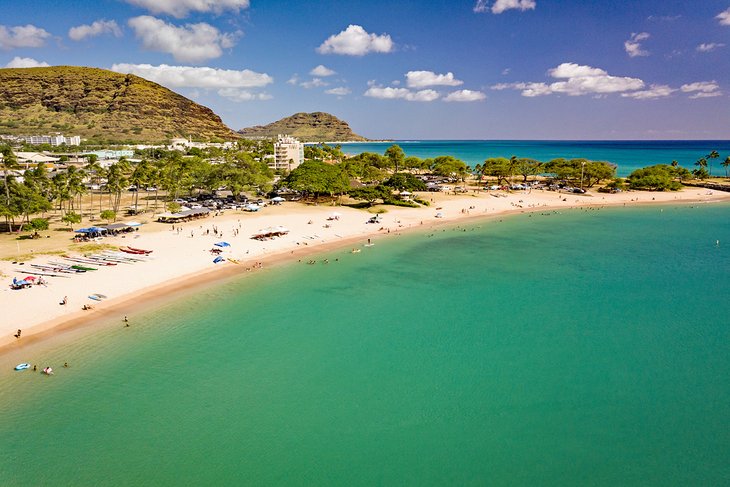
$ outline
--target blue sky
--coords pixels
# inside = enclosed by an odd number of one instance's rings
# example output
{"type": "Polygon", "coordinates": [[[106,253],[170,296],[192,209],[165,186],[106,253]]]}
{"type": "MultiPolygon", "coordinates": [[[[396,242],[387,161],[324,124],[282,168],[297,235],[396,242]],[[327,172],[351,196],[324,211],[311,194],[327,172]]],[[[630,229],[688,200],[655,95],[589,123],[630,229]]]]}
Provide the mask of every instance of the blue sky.
{"type": "Polygon", "coordinates": [[[63,2],[44,0],[6,0],[0,23],[0,66],[82,65],[135,73],[164,85],[215,110],[232,129],[267,123],[300,111],[327,111],[349,122],[355,131],[369,138],[430,139],[730,139],[730,0],[714,1],[637,0],[633,2],[578,0],[293,1],[289,0],[107,0],[63,2]]]}

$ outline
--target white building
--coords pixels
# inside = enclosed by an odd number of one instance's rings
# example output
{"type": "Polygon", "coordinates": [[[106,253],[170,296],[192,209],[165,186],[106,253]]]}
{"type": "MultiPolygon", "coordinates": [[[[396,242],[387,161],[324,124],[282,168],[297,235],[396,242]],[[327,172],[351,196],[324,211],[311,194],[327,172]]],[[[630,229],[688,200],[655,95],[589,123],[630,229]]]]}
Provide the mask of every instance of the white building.
{"type": "Polygon", "coordinates": [[[304,144],[298,140],[290,136],[279,135],[277,141],[274,145],[274,160],[267,160],[268,166],[275,170],[284,169],[290,171],[298,167],[304,160],[304,144]]]}
{"type": "Polygon", "coordinates": [[[58,134],[56,135],[51,135],[33,136],[25,137],[26,142],[32,145],[50,144],[52,146],[59,146],[65,144],[69,146],[78,146],[81,142],[80,136],[76,136],[66,137],[58,134]]]}

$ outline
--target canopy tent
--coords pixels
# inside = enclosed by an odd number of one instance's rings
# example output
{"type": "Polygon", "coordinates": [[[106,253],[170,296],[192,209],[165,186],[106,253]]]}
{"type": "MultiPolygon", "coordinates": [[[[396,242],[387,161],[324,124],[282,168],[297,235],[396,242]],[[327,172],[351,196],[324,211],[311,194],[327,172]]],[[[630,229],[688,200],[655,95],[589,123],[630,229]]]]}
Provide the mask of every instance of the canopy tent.
{"type": "Polygon", "coordinates": [[[127,228],[127,225],[124,223],[116,223],[108,225],[107,225],[106,229],[109,230],[118,230],[127,228]]]}
{"type": "Polygon", "coordinates": [[[108,231],[107,230],[107,229],[103,227],[99,227],[93,226],[92,227],[86,228],[82,228],[78,230],[75,231],[75,233],[96,234],[100,234],[108,231]]]}
{"type": "Polygon", "coordinates": [[[289,233],[289,229],[285,227],[281,226],[275,226],[273,227],[268,227],[260,230],[251,238],[260,240],[273,237],[285,235],[289,233]]]}
{"type": "Polygon", "coordinates": [[[142,225],[143,224],[135,221],[130,221],[132,222],[125,222],[124,225],[128,227],[137,227],[142,225]]]}
{"type": "Polygon", "coordinates": [[[275,197],[270,200],[273,202],[282,202],[286,201],[285,198],[278,196],[275,197]]]}

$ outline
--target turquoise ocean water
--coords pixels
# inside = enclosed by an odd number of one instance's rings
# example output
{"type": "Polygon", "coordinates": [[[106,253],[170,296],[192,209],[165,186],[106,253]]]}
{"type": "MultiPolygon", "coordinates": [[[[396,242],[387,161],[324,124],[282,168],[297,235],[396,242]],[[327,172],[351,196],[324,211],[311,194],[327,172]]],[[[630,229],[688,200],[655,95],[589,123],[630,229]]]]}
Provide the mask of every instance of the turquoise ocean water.
{"type": "Polygon", "coordinates": [[[459,485],[651,486],[726,485],[730,482],[730,223],[727,205],[604,209],[518,216],[384,239],[354,255],[345,250],[328,252],[329,265],[289,264],[206,289],[131,316],[132,328],[99,323],[52,345],[42,343],[0,360],[0,482],[3,486],[202,485],[459,485]],[[23,360],[57,366],[55,377],[9,370],[23,360]]]}
{"type": "Polygon", "coordinates": [[[555,158],[585,158],[590,160],[605,161],[617,164],[617,174],[622,177],[628,176],[634,169],[657,164],[669,164],[676,159],[679,164],[691,170],[698,159],[716,149],[723,158],[713,161],[713,175],[722,175],[726,173],[719,164],[730,155],[730,141],[473,141],[425,140],[423,141],[405,141],[343,144],[343,152],[354,155],[364,152],[372,152],[383,154],[390,145],[396,143],[402,147],[407,155],[423,158],[431,158],[443,155],[451,155],[460,159],[473,167],[491,157],[509,157],[513,156],[536,159],[545,162],[555,158]]]}

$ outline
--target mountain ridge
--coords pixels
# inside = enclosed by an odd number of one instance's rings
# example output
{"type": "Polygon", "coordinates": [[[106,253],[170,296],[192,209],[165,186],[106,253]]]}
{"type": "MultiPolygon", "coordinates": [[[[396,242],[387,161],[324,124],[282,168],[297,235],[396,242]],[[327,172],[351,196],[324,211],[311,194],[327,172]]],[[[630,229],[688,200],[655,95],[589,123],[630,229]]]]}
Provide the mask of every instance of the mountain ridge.
{"type": "Polygon", "coordinates": [[[240,137],[226,125],[212,110],[158,84],[131,74],[123,74],[97,68],[70,66],[55,66],[34,68],[0,68],[0,132],[12,135],[38,135],[59,132],[97,141],[112,142],[132,141],[141,142],[159,142],[178,137],[189,137],[199,140],[234,139],[240,137]]]}
{"type": "Polygon", "coordinates": [[[244,128],[238,131],[243,137],[259,137],[274,138],[279,134],[293,136],[305,142],[335,142],[358,141],[368,141],[368,139],[353,132],[348,123],[331,114],[324,112],[300,112],[269,124],[244,128]]]}

